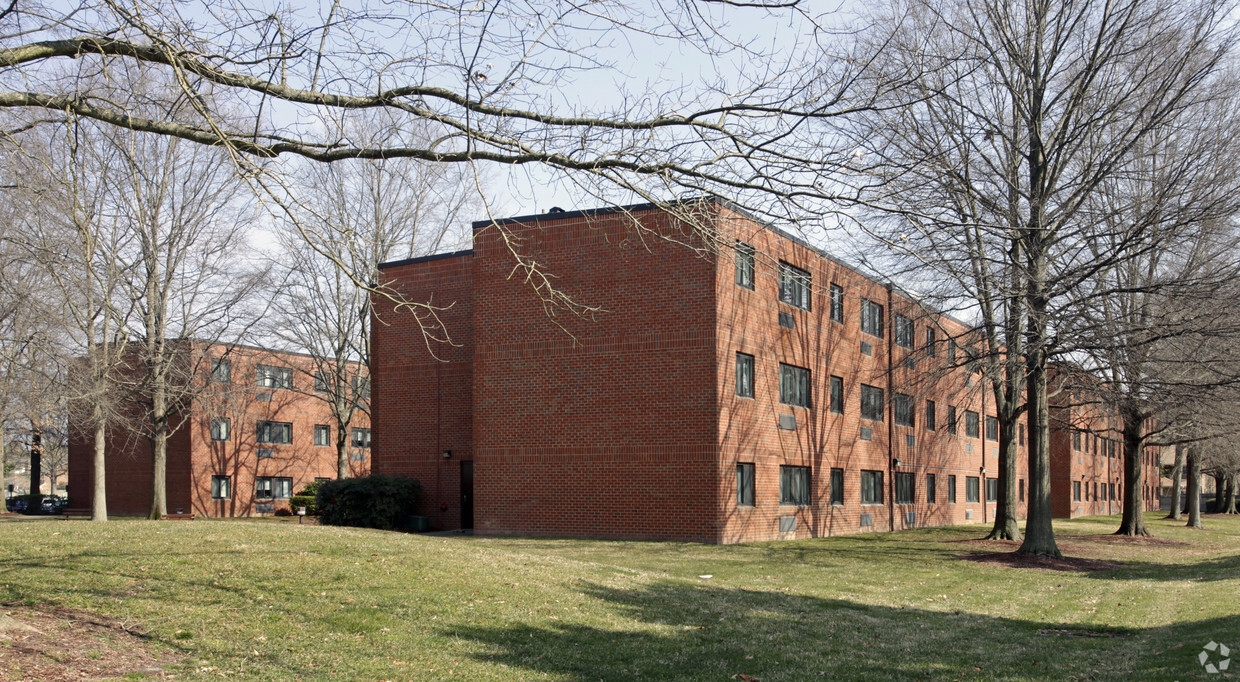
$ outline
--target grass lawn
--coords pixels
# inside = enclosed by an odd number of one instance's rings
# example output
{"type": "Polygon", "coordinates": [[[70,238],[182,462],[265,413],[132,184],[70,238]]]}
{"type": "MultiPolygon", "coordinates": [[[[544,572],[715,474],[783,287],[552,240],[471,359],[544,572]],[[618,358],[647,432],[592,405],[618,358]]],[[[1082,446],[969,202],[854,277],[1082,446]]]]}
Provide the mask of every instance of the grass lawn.
{"type": "MultiPolygon", "coordinates": [[[[1205,531],[1190,531],[1150,513],[1151,542],[1126,542],[1104,537],[1118,525],[1118,517],[1056,522],[1061,548],[1069,555],[1099,560],[1102,570],[1081,571],[1016,568],[960,558],[1010,548],[976,541],[987,530],[980,526],[736,546],[561,540],[429,537],[371,531],[250,521],[116,522],[0,522],[0,600],[19,616],[21,608],[85,610],[127,624],[176,664],[169,668],[178,678],[305,679],[746,679],[774,680],[837,679],[1221,679],[1204,671],[1197,658],[1206,642],[1222,642],[1240,659],[1240,518],[1207,517],[1205,531]]],[[[0,678],[24,676],[0,666],[0,678]]]]}

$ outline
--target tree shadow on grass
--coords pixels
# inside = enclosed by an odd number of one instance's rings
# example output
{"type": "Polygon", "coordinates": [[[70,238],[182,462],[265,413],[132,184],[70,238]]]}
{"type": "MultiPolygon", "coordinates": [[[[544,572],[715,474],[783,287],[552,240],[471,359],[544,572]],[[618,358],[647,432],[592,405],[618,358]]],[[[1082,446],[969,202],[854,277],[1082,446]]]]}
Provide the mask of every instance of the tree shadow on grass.
{"type": "Polygon", "coordinates": [[[1197,651],[1209,639],[1240,638],[1240,616],[1198,622],[1175,628],[1132,629],[1030,621],[945,611],[865,605],[847,601],[664,580],[635,589],[589,584],[581,589],[586,599],[602,603],[586,613],[609,614],[544,624],[495,624],[445,628],[440,634],[472,640],[482,646],[478,659],[540,674],[604,680],[628,678],[725,680],[743,674],[764,680],[861,679],[1181,679],[1198,675],[1197,651]]]}

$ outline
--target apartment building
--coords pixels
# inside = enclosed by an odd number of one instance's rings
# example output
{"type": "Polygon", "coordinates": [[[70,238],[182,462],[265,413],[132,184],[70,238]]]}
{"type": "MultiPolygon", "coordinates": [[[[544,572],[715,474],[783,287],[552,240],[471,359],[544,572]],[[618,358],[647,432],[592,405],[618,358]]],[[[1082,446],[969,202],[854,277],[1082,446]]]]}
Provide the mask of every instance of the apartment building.
{"type": "MultiPolygon", "coordinates": [[[[186,354],[194,369],[195,386],[168,439],[166,477],[168,511],[211,517],[264,516],[289,508],[289,498],[315,479],[334,479],[337,474],[337,427],[322,393],[325,383],[311,357],[236,345],[188,344],[186,354]]],[[[153,468],[149,439],[124,425],[108,429],[105,474],[109,515],[145,515],[150,511],[153,468]]],[[[69,465],[74,474],[67,491],[73,508],[90,508],[93,502],[93,446],[84,430],[71,428],[69,465]]],[[[358,409],[348,433],[350,475],[366,475],[370,469],[370,422],[365,410],[358,409]]]]}
{"type": "MultiPolygon", "coordinates": [[[[439,528],[473,528],[478,534],[683,540],[720,543],[819,536],[993,520],[997,493],[998,427],[991,392],[976,369],[977,345],[967,325],[927,309],[909,296],[716,199],[683,203],[677,216],[650,205],[515,217],[502,222],[525,258],[544,267],[566,300],[550,300],[541,279],[513,260],[508,243],[488,220],[476,223],[472,250],[383,264],[381,280],[436,314],[399,314],[388,299],[376,296],[372,343],[373,415],[376,425],[373,471],[417,478],[427,490],[422,511],[439,528]],[[707,228],[712,244],[687,228],[687,219],[707,228]]],[[[1018,428],[1018,509],[1025,513],[1027,427],[1018,428]]]]}

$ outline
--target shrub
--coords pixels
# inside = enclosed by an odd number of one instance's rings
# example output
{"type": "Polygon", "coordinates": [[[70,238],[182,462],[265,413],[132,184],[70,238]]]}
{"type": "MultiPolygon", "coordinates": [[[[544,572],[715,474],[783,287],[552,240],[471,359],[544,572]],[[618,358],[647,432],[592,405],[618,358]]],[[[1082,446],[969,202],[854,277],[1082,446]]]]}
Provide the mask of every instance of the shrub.
{"type": "Polygon", "coordinates": [[[418,481],[402,477],[379,475],[322,482],[317,494],[317,502],[321,524],[373,528],[391,530],[402,527],[408,516],[412,514],[423,488],[418,481]]]}
{"type": "Polygon", "coordinates": [[[316,480],[305,485],[300,492],[297,493],[296,496],[316,496],[319,489],[326,481],[316,480]]]}
{"type": "Polygon", "coordinates": [[[290,497],[290,508],[295,511],[300,507],[306,507],[306,515],[318,515],[317,501],[315,496],[307,493],[303,490],[303,493],[290,497]]]}
{"type": "Polygon", "coordinates": [[[288,508],[280,507],[274,513],[275,516],[280,517],[288,517],[293,515],[292,511],[288,508]]]}

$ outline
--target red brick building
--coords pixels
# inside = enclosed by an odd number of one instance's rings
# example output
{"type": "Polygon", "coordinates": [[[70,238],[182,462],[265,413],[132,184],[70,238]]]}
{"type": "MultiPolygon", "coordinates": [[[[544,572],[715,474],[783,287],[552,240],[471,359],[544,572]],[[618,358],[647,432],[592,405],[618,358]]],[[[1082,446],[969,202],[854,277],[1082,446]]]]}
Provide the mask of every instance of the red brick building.
{"type": "MultiPolygon", "coordinates": [[[[168,442],[166,477],[168,511],[215,517],[268,515],[289,507],[288,498],[316,479],[337,477],[336,425],[327,405],[315,392],[315,365],[310,357],[247,347],[194,344],[190,353],[196,370],[194,382],[200,387],[175,424],[168,442]]],[[[133,430],[117,427],[108,430],[106,483],[109,515],[145,515],[150,511],[153,470],[149,440],[133,430]]],[[[90,508],[93,502],[93,445],[87,433],[71,428],[69,466],[74,475],[67,490],[73,508],[90,508]]],[[[366,475],[370,469],[370,421],[365,411],[356,411],[350,436],[350,467],[353,475],[366,475]]]]}
{"type": "MultiPolygon", "coordinates": [[[[502,221],[524,256],[554,274],[554,285],[581,307],[575,313],[549,304],[489,221],[476,223],[473,250],[384,264],[383,281],[437,311],[437,317],[396,312],[388,300],[376,297],[372,355],[375,472],[417,477],[427,489],[423,512],[440,528],[472,527],[479,533],[731,542],[816,536],[993,520],[997,482],[997,428],[992,395],[967,360],[973,346],[967,325],[926,310],[912,298],[716,200],[681,205],[708,226],[722,248],[704,244],[678,218],[650,206],[519,217],[502,221]]],[[[1025,427],[1019,426],[1019,509],[1024,516],[1025,427]]]]}

